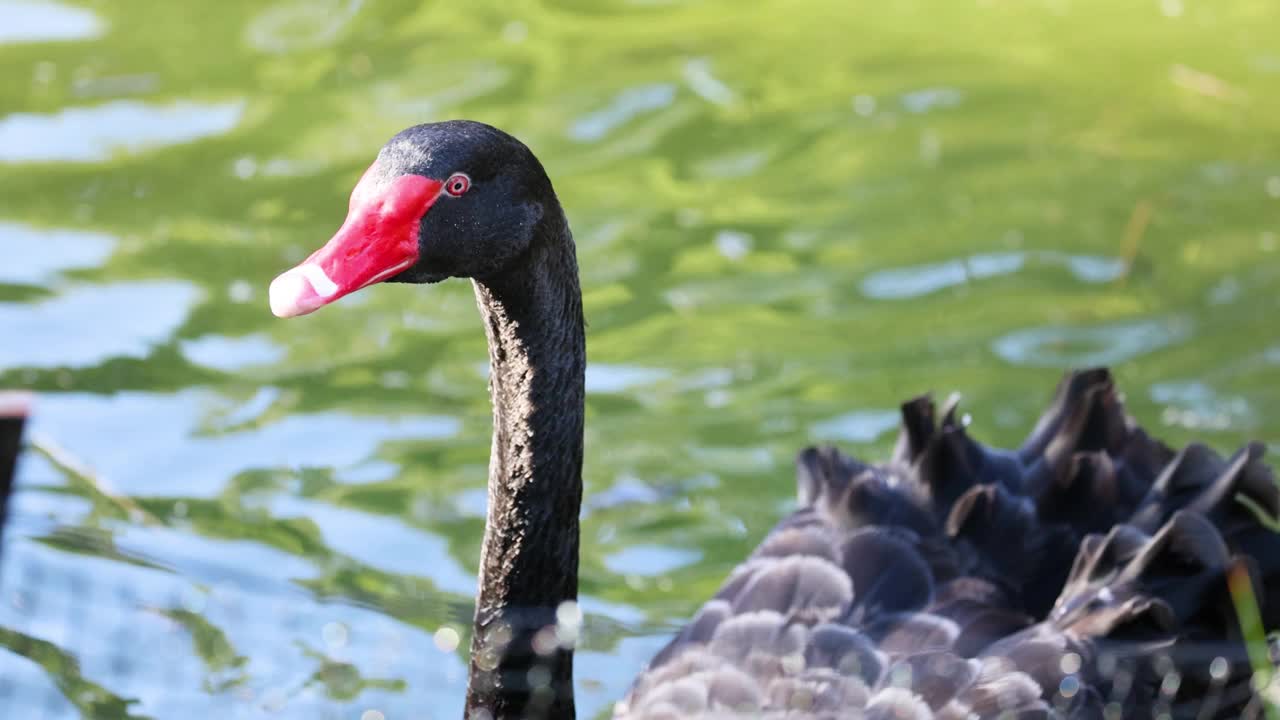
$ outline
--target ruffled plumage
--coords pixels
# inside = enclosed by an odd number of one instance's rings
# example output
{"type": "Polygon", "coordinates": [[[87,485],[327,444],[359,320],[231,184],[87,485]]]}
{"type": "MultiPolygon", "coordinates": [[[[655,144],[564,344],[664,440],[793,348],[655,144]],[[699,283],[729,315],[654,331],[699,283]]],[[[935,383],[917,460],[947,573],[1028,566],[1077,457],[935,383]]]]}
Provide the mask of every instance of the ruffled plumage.
{"type": "Polygon", "coordinates": [[[870,466],[828,447],[806,449],[797,457],[798,510],[782,520],[697,615],[658,655],[615,709],[615,718],[949,718],[1148,717],[1161,710],[1175,717],[1237,717],[1261,712],[1227,577],[1250,579],[1268,629],[1280,625],[1280,539],[1257,516],[1280,514],[1280,493],[1256,443],[1225,459],[1198,443],[1176,453],[1148,435],[1126,414],[1107,369],[1070,372],[1021,449],[991,449],[969,438],[952,399],[939,411],[926,396],[903,404],[900,438],[888,463],[870,466]]]}

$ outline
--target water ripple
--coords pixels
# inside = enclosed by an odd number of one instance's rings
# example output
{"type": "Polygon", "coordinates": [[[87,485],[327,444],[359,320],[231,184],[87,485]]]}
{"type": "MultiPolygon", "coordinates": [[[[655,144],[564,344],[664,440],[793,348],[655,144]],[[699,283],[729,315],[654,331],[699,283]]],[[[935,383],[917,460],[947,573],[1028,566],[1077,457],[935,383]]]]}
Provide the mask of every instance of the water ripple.
{"type": "MultiPolygon", "coordinates": [[[[465,670],[456,656],[436,649],[428,632],[374,610],[341,603],[313,605],[283,579],[310,576],[314,571],[305,561],[244,542],[209,540],[162,528],[135,528],[126,533],[125,542],[178,557],[183,575],[54,549],[21,537],[7,547],[2,586],[32,588],[24,604],[0,602],[0,625],[66,647],[74,647],[78,672],[87,678],[111,678],[113,691],[136,700],[135,711],[151,717],[259,717],[269,707],[272,714],[287,717],[321,717],[329,704],[324,696],[309,689],[287,693],[283,689],[309,687],[324,655],[337,655],[328,671],[360,670],[343,678],[358,682],[363,675],[423,678],[434,688],[458,686],[465,670]],[[271,652],[252,652],[243,669],[234,664],[223,673],[207,665],[191,648],[198,632],[225,636],[228,649],[272,648],[271,652]],[[343,627],[340,644],[326,642],[324,628],[343,627]],[[195,625],[179,622],[183,610],[203,618],[195,625]],[[243,683],[221,684],[248,669],[243,683]],[[248,697],[257,709],[245,714],[248,697]],[[122,648],[143,648],[122,655],[122,648]]],[[[41,717],[81,717],[56,689],[45,697],[44,673],[29,673],[32,663],[0,648],[0,675],[18,683],[19,693],[7,697],[19,707],[40,708],[41,717]]],[[[411,715],[421,700],[370,687],[360,694],[361,702],[378,704],[395,717],[411,715]]],[[[455,714],[460,713],[461,693],[432,699],[455,714]]]]}
{"type": "Polygon", "coordinates": [[[885,433],[897,428],[900,420],[900,412],[893,410],[863,410],[852,412],[813,424],[810,431],[814,438],[820,440],[865,443],[873,442],[885,433]]]}
{"type": "Polygon", "coordinates": [[[327,47],[336,39],[355,17],[363,4],[363,0],[309,0],[305,2],[285,2],[270,6],[249,22],[246,31],[246,38],[249,45],[261,51],[282,54],[297,50],[327,47]]]}
{"type": "Polygon", "coordinates": [[[725,84],[712,74],[709,60],[705,58],[699,58],[686,61],[683,72],[683,76],[690,88],[699,96],[711,103],[723,106],[731,105],[736,99],[736,94],[725,84]]]}
{"type": "Polygon", "coordinates": [[[35,429],[52,437],[122,492],[138,495],[212,497],[222,490],[233,476],[250,469],[317,467],[341,469],[367,461],[385,441],[438,439],[456,436],[462,424],[455,417],[418,415],[393,419],[363,417],[337,412],[298,413],[258,427],[212,434],[205,416],[227,401],[207,391],[187,390],[172,395],[129,392],[104,397],[84,394],[50,394],[40,398],[40,413],[33,418],[35,429]],[[103,434],[102,427],[120,428],[119,432],[103,434]]]}
{"type": "Polygon", "coordinates": [[[20,367],[88,367],[114,357],[145,358],[154,346],[164,342],[182,325],[202,295],[199,289],[186,283],[171,280],[104,285],[79,286],[56,297],[34,303],[0,303],[0,324],[10,341],[0,344],[0,369],[20,367]]]}
{"type": "Polygon", "coordinates": [[[1191,337],[1193,327],[1185,318],[1173,318],[1140,320],[1088,327],[1066,326],[1050,326],[1031,328],[1010,333],[994,341],[993,350],[999,357],[1015,365],[1062,368],[1076,366],[1114,365],[1146,353],[1181,343],[1191,337]]]}
{"type": "Polygon", "coordinates": [[[676,87],[668,83],[663,83],[630,88],[619,93],[608,107],[580,118],[570,127],[568,134],[571,139],[581,142],[590,142],[602,139],[611,131],[639,115],[669,106],[675,99],[676,87]]]}
{"type": "Polygon", "coordinates": [[[289,495],[276,495],[268,503],[272,513],[277,518],[310,518],[320,528],[326,545],[365,564],[388,572],[416,576],[429,570],[430,579],[440,589],[466,596],[474,592],[476,587],[476,577],[463,568],[448,552],[448,543],[444,538],[404,524],[398,518],[375,515],[289,495]],[[429,566],[423,563],[423,557],[431,558],[429,566]]]}
{"type": "Polygon", "coordinates": [[[176,101],[162,107],[137,101],[119,100],[95,106],[66,108],[52,114],[14,113],[0,119],[0,162],[99,162],[109,160],[118,152],[136,153],[165,146],[180,144],[228,132],[239,124],[245,108],[245,101],[217,102],[176,101]]]}
{"type": "Polygon", "coordinates": [[[61,271],[98,267],[108,259],[116,245],[116,238],[108,234],[89,231],[33,227],[23,223],[0,221],[0,257],[21,258],[21,262],[0,263],[0,283],[43,284],[55,278],[61,271]]]}
{"type": "Polygon", "coordinates": [[[654,384],[670,377],[670,372],[664,369],[600,363],[591,363],[586,368],[585,387],[587,393],[612,394],[623,393],[635,388],[654,384]]]}
{"type": "Polygon", "coordinates": [[[1035,252],[1007,252],[978,254],[945,262],[887,269],[875,272],[862,279],[861,290],[865,296],[875,299],[899,300],[920,297],[951,287],[983,279],[1010,275],[1022,270],[1033,262],[1043,265],[1064,267],[1075,277],[1084,282],[1095,284],[1113,281],[1124,273],[1125,264],[1121,259],[1089,255],[1075,255],[1051,251],[1035,252]]]}
{"type": "Polygon", "coordinates": [[[231,372],[249,367],[272,364],[284,358],[286,354],[286,350],[261,333],[237,338],[215,335],[208,335],[192,340],[181,341],[180,347],[185,357],[195,364],[225,372],[231,372]]]}
{"type": "Polygon", "coordinates": [[[1203,381],[1193,380],[1180,380],[1158,383],[1151,386],[1149,393],[1153,401],[1166,406],[1162,414],[1162,420],[1168,425],[1177,425],[1194,430],[1222,430],[1255,426],[1257,415],[1247,399],[1239,395],[1222,395],[1203,381]]]}
{"type": "Polygon", "coordinates": [[[620,575],[632,575],[659,576],[695,562],[701,558],[701,553],[693,550],[652,545],[633,544],[603,558],[604,567],[620,575]]]}
{"type": "Polygon", "coordinates": [[[959,105],[963,99],[963,93],[955,88],[942,87],[926,88],[904,94],[901,98],[902,105],[909,113],[922,114],[935,109],[950,108],[959,105]]]}
{"type": "Polygon", "coordinates": [[[6,0],[0,3],[0,44],[92,39],[101,36],[105,29],[105,23],[94,13],[86,9],[50,2],[36,2],[29,0],[6,0]]]}
{"type": "Polygon", "coordinates": [[[860,283],[863,294],[875,299],[904,299],[922,296],[975,279],[1011,274],[1022,268],[1026,260],[1022,253],[995,253],[970,256],[972,257],[940,263],[882,270],[868,276],[860,283]]]}

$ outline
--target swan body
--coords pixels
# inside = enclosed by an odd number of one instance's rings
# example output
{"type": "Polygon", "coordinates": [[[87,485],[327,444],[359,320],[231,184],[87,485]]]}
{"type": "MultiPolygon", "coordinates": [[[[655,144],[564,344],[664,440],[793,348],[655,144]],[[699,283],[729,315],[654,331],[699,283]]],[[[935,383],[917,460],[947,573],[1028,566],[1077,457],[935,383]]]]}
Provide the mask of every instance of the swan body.
{"type": "MultiPolygon", "coordinates": [[[[940,409],[926,396],[904,403],[899,441],[888,463],[870,466],[830,448],[806,448],[797,458],[798,509],[779,523],[678,635],[654,658],[613,712],[616,718],[855,718],[1238,717],[1262,712],[1235,603],[1251,589],[1267,629],[1280,623],[1280,540],[1258,516],[1280,516],[1280,493],[1256,443],[1225,459],[1201,444],[1174,451],[1146,434],[1126,413],[1107,369],[1068,372],[1044,415],[1018,450],[993,450],[970,438],[952,401],[940,409]]],[[[570,228],[545,172],[530,150],[508,134],[477,122],[453,121],[411,127],[391,139],[353,191],[347,221],[328,244],[271,283],[271,310],[283,318],[306,314],[378,281],[429,283],[452,277],[471,278],[488,340],[494,430],[466,713],[472,719],[573,717],[572,633],[565,624],[577,590],[584,401],[585,337],[576,257],[570,228]]]]}
{"type": "Polygon", "coordinates": [[[1278,538],[1235,499],[1242,495],[1274,516],[1280,509],[1280,495],[1256,443],[1225,459],[1199,444],[1175,453],[1145,433],[1125,415],[1106,369],[1068,373],[1048,410],[1024,445],[1014,452],[992,450],[970,439],[951,404],[938,417],[928,397],[903,405],[903,426],[894,455],[885,465],[867,466],[831,448],[809,448],[798,455],[798,510],[783,519],[686,627],[656,657],[615,711],[616,718],[765,717],[970,718],[1117,717],[1239,717],[1249,709],[1251,670],[1227,585],[1232,577],[1274,580],[1254,563],[1275,565],[1278,538]]]}

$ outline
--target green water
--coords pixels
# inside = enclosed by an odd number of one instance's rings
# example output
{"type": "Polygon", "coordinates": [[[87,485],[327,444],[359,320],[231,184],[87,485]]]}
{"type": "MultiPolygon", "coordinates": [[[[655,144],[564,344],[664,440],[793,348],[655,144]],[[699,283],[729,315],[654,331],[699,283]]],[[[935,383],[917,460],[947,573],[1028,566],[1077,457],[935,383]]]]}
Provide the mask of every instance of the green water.
{"type": "Polygon", "coordinates": [[[100,0],[79,5],[0,0],[0,385],[39,390],[34,448],[23,459],[0,585],[0,709],[12,717],[451,718],[461,711],[466,637],[482,526],[489,427],[482,334],[468,284],[378,287],[298,321],[276,321],[266,309],[269,279],[326,241],[345,215],[347,193],[384,141],[403,126],[457,116],[484,120],[521,136],[545,162],[575,227],[590,328],[582,588],[589,622],[577,669],[582,717],[603,714],[646,660],[791,504],[793,454],[809,442],[831,441],[868,460],[889,453],[896,404],[919,391],[962,392],[978,437],[1011,444],[1029,427],[1064,366],[1112,363],[1136,417],[1172,443],[1199,438],[1226,452],[1247,439],[1280,440],[1280,11],[1272,0],[827,2],[660,1],[422,2],[383,0],[188,3],[100,0]]]}

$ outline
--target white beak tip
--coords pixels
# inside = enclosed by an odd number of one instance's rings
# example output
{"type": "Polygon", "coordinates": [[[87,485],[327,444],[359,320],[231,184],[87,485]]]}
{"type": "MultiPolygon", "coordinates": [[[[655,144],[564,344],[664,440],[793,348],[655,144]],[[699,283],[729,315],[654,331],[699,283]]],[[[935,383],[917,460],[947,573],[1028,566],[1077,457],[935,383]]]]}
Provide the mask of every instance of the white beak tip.
{"type": "Polygon", "coordinates": [[[271,312],[279,318],[289,318],[307,314],[325,304],[323,300],[316,292],[305,274],[295,268],[284,273],[273,280],[269,289],[269,301],[271,312]]]}

